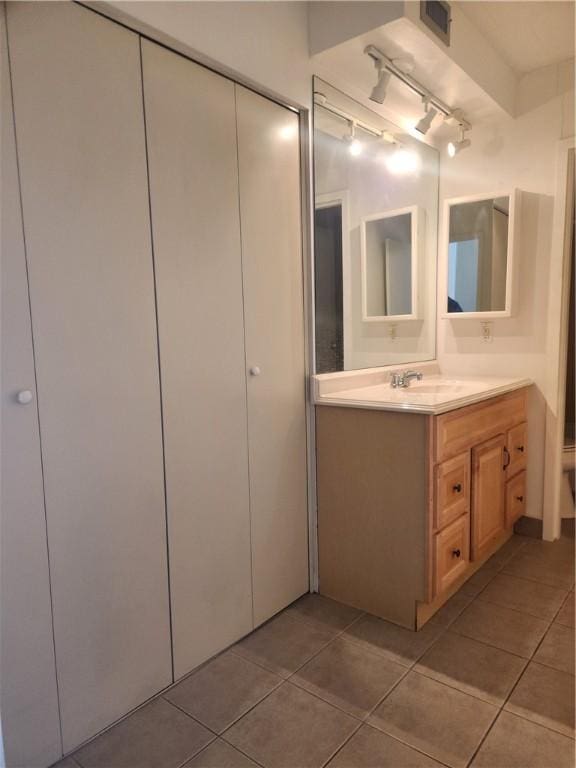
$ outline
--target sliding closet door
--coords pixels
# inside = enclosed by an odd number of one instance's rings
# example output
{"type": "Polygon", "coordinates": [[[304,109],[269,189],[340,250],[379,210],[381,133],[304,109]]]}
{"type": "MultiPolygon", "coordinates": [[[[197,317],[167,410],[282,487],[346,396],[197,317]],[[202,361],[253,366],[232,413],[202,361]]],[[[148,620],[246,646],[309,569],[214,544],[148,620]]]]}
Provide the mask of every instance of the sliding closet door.
{"type": "Polygon", "coordinates": [[[261,623],[308,589],[305,380],[298,115],[244,88],[237,86],[237,103],[239,168],[248,381],[249,442],[254,604],[255,624],[261,623]]]}
{"type": "Polygon", "coordinates": [[[230,81],[150,42],[142,42],[154,251],[156,270],[164,423],[175,677],[182,675],[252,629],[252,612],[245,371],[234,86],[230,81]]]}
{"type": "Polygon", "coordinates": [[[5,758],[8,768],[19,766],[34,768],[54,762],[62,755],[60,732],[52,625],[46,532],[32,340],[14,136],[4,17],[4,9],[0,8],[1,133],[2,189],[0,295],[2,337],[1,350],[1,388],[2,394],[1,423],[0,578],[0,710],[5,758]]]}
{"type": "Polygon", "coordinates": [[[139,46],[139,37],[73,3],[8,3],[8,25],[35,349],[53,604],[56,657],[65,752],[86,739],[170,682],[171,670],[159,381],[139,46]]]}

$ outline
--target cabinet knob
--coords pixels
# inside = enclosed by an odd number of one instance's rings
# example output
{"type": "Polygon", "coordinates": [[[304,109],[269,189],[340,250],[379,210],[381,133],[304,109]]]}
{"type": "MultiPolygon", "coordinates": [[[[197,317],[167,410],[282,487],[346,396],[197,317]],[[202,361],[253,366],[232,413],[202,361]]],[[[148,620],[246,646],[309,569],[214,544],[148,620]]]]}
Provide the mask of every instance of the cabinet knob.
{"type": "Polygon", "coordinates": [[[456,558],[459,558],[461,555],[461,550],[459,549],[454,549],[452,552],[452,556],[456,558]]]}
{"type": "Polygon", "coordinates": [[[516,496],[516,500],[520,502],[523,502],[524,498],[524,496],[522,495],[518,496],[516,496]]]}
{"type": "Polygon", "coordinates": [[[525,452],[524,451],[524,447],[523,445],[521,446],[517,446],[516,449],[518,451],[521,453],[525,452]]]}
{"type": "Polygon", "coordinates": [[[260,375],[261,371],[260,367],[256,366],[252,366],[249,370],[250,375],[254,377],[260,375]]]}
{"type": "Polygon", "coordinates": [[[462,490],[462,485],[459,483],[458,483],[453,486],[453,491],[456,493],[460,493],[462,490]]]}
{"type": "Polygon", "coordinates": [[[16,398],[18,403],[22,405],[26,405],[32,402],[33,395],[31,390],[22,390],[17,393],[16,398]]]}

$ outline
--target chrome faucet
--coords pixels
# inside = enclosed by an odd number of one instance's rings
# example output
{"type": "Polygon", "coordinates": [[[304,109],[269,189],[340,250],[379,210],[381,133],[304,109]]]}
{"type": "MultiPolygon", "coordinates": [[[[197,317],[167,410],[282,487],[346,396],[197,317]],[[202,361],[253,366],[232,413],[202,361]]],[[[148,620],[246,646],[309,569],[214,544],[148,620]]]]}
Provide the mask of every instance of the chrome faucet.
{"type": "Polygon", "coordinates": [[[406,370],[402,372],[395,372],[391,373],[391,380],[390,384],[392,388],[407,388],[413,379],[422,380],[423,376],[421,372],[409,370],[406,370]]]}

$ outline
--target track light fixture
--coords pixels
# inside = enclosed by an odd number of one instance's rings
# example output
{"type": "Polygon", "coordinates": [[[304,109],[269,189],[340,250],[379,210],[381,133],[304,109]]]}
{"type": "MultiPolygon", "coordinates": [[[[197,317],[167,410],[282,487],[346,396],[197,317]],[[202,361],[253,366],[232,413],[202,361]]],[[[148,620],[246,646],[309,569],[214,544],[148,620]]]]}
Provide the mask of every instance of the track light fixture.
{"type": "Polygon", "coordinates": [[[448,143],[447,147],[447,151],[448,155],[452,158],[462,150],[465,149],[471,145],[470,139],[465,139],[465,129],[462,125],[459,128],[459,137],[458,141],[453,141],[448,143]]]}
{"type": "Polygon", "coordinates": [[[378,80],[371,93],[369,98],[376,103],[382,104],[386,98],[387,90],[391,75],[382,62],[375,61],[375,65],[378,71],[378,80]]]}
{"type": "Polygon", "coordinates": [[[351,155],[355,157],[360,155],[363,150],[363,146],[361,142],[356,138],[356,127],[355,122],[351,120],[349,123],[350,133],[343,138],[348,142],[348,150],[351,155]]]}
{"type": "Polygon", "coordinates": [[[414,129],[424,135],[428,132],[434,119],[438,113],[438,110],[431,106],[429,100],[424,100],[425,108],[425,114],[416,125],[414,129]]]}
{"type": "Polygon", "coordinates": [[[461,131],[460,141],[456,142],[451,142],[448,148],[449,155],[453,156],[458,152],[470,145],[470,141],[464,137],[464,131],[469,131],[472,127],[463,114],[462,110],[448,105],[410,74],[407,67],[401,68],[402,61],[398,59],[392,59],[374,45],[369,45],[364,48],[364,53],[371,58],[379,73],[378,83],[372,91],[370,98],[380,103],[384,100],[386,88],[391,74],[411,91],[420,96],[425,105],[426,112],[415,127],[419,133],[426,134],[436,116],[441,114],[446,122],[458,125],[461,131]]]}

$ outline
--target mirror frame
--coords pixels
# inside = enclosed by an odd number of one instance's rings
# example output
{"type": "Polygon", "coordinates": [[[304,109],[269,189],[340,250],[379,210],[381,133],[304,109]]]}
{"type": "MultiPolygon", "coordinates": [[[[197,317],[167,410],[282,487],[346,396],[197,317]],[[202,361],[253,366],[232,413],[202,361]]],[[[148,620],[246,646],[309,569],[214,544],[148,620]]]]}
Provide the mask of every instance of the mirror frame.
{"type": "Polygon", "coordinates": [[[438,276],[439,281],[438,301],[442,310],[439,314],[440,319],[461,320],[466,319],[487,320],[511,317],[516,304],[515,297],[516,249],[517,251],[520,196],[520,190],[512,189],[489,193],[478,194],[446,199],[443,203],[443,216],[438,265],[438,276]],[[449,236],[450,228],[450,211],[451,207],[459,204],[486,201],[509,196],[509,214],[505,302],[505,308],[501,310],[493,310],[470,312],[455,312],[451,313],[447,312],[448,292],[449,236]]]}
{"type": "Polygon", "coordinates": [[[419,293],[419,271],[421,246],[420,239],[425,211],[416,205],[373,214],[361,218],[361,244],[360,248],[361,264],[362,312],[362,321],[367,323],[378,322],[389,322],[396,323],[402,321],[420,320],[419,293]],[[411,314],[395,315],[367,315],[367,309],[366,226],[368,222],[411,214],[411,306],[412,310],[411,314]]]}

